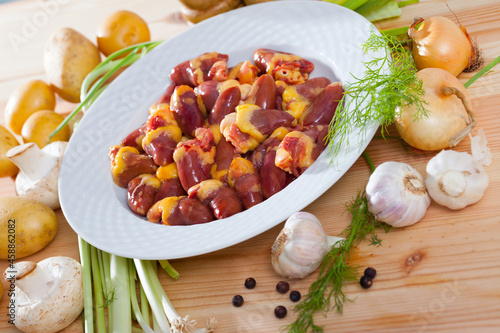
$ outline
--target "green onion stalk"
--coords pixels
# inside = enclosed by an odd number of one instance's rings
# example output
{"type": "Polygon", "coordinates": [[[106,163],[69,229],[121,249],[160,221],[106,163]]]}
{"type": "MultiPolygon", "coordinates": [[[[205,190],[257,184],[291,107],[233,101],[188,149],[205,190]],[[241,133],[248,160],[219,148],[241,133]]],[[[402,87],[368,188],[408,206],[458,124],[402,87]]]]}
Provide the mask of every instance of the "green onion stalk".
{"type": "Polygon", "coordinates": [[[418,3],[420,0],[404,0],[400,1],[394,0],[323,0],[323,1],[339,5],[352,10],[363,16],[369,21],[374,22],[399,17],[402,13],[400,8],[411,4],[418,3]]]}
{"type": "Polygon", "coordinates": [[[83,328],[85,333],[104,333],[109,332],[132,333],[138,330],[142,332],[203,333],[213,332],[217,324],[215,318],[210,318],[206,328],[196,328],[196,321],[187,316],[182,317],[176,312],[159,279],[158,267],[164,267],[165,272],[175,279],[179,278],[179,274],[167,260],[149,260],[131,259],[108,253],[91,245],[79,237],[80,260],[83,273],[84,297],[83,328]]]}
{"type": "Polygon", "coordinates": [[[158,277],[158,266],[164,267],[165,272],[175,279],[179,278],[179,273],[165,260],[143,260],[126,258],[105,252],[91,245],[79,237],[80,260],[83,274],[84,296],[83,329],[85,333],[104,333],[109,332],[132,333],[138,330],[150,333],[156,332],[191,333],[197,332],[202,333],[213,332],[216,325],[215,319],[210,319],[207,328],[195,328],[196,322],[187,316],[183,318],[177,313],[165,292],[158,277]],[[151,328],[151,316],[155,327],[151,328]]]}
{"type": "Polygon", "coordinates": [[[485,66],[483,68],[464,84],[464,87],[467,88],[477,80],[484,75],[490,72],[494,66],[495,66],[500,63],[500,56],[493,60],[485,66]]]}

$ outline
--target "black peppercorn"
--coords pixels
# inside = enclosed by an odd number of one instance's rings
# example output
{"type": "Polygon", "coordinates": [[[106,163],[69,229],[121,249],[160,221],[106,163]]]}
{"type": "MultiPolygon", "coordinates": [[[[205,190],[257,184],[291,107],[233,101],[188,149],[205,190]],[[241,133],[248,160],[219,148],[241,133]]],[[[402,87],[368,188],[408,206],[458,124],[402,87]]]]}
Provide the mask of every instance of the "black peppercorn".
{"type": "Polygon", "coordinates": [[[376,271],[373,267],[369,267],[365,269],[364,274],[366,276],[370,278],[370,279],[374,279],[376,275],[377,272],[376,271]]]}
{"type": "Polygon", "coordinates": [[[244,284],[247,289],[251,289],[255,288],[256,284],[256,280],[255,279],[250,277],[245,280],[245,284],[244,284]]]}
{"type": "Polygon", "coordinates": [[[360,281],[360,285],[365,289],[367,289],[371,287],[373,282],[371,278],[365,275],[361,277],[360,281]]]}
{"type": "Polygon", "coordinates": [[[297,302],[301,299],[301,295],[299,291],[298,291],[295,290],[290,292],[290,298],[293,302],[297,302]]]}
{"type": "Polygon", "coordinates": [[[287,309],[283,306],[279,305],[281,306],[277,306],[274,311],[277,318],[284,318],[287,314],[287,309]]]}
{"type": "Polygon", "coordinates": [[[276,286],[276,290],[280,293],[283,294],[287,293],[289,289],[289,285],[288,282],[284,281],[280,281],[276,286]]]}
{"type": "Polygon", "coordinates": [[[235,295],[232,300],[232,304],[237,307],[239,307],[243,305],[244,301],[243,297],[240,295],[235,295]]]}

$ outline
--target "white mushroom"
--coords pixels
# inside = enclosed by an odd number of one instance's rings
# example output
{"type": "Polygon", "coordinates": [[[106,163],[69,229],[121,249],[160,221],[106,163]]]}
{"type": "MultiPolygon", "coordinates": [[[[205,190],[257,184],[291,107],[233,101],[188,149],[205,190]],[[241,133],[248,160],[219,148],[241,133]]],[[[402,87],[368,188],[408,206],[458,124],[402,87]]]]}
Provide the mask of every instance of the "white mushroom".
{"type": "Polygon", "coordinates": [[[83,283],[81,267],[78,261],[68,257],[58,256],[48,258],[37,263],[26,261],[16,263],[14,269],[8,267],[3,276],[10,281],[15,281],[16,286],[10,302],[15,304],[16,309],[14,323],[17,328],[26,333],[44,333],[57,332],[68,326],[79,316],[83,309],[83,283]]]}
{"type": "Polygon", "coordinates": [[[16,191],[19,196],[28,197],[41,202],[53,209],[58,209],[60,205],[58,193],[58,181],[60,166],[68,142],[56,141],[40,149],[35,143],[28,143],[17,146],[9,150],[6,155],[9,159],[19,167],[20,171],[15,180],[16,191]]]}

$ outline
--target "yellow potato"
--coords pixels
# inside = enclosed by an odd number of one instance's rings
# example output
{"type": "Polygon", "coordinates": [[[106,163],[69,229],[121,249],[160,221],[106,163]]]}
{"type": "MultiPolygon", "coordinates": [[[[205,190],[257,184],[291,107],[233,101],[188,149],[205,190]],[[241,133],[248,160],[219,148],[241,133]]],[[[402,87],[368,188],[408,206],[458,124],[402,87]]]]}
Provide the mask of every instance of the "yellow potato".
{"type": "Polygon", "coordinates": [[[22,129],[22,135],[24,143],[32,142],[36,143],[40,149],[41,148],[54,141],[68,141],[70,137],[70,130],[69,126],[65,126],[55,135],[49,140],[50,134],[56,129],[58,125],[64,121],[64,117],[56,112],[47,110],[42,110],[34,113],[27,119],[22,129]]]}
{"type": "Polygon", "coordinates": [[[80,91],[83,80],[101,61],[101,57],[98,49],[93,43],[80,33],[70,28],[63,28],[54,32],[47,42],[44,53],[44,65],[48,80],[57,94],[66,100],[75,103],[80,102],[80,91]]]}
{"type": "Polygon", "coordinates": [[[106,56],[108,56],[115,52],[132,45],[150,41],[150,32],[147,23],[135,13],[125,10],[120,10],[110,15],[102,22],[97,31],[97,45],[100,51],[106,56]]]}
{"type": "Polygon", "coordinates": [[[9,132],[6,128],[0,125],[0,177],[6,177],[15,176],[19,171],[17,166],[6,157],[6,153],[12,148],[20,144],[16,139],[13,134],[9,132]]]}
{"type": "Polygon", "coordinates": [[[47,206],[37,201],[22,197],[0,197],[0,259],[19,259],[35,253],[45,247],[56,235],[58,228],[58,222],[55,212],[47,206]]]}
{"type": "Polygon", "coordinates": [[[33,113],[40,110],[54,110],[56,103],[56,98],[53,90],[46,82],[39,80],[32,80],[17,88],[10,96],[6,106],[4,115],[6,125],[16,134],[21,134],[22,127],[27,118],[33,113]]]}

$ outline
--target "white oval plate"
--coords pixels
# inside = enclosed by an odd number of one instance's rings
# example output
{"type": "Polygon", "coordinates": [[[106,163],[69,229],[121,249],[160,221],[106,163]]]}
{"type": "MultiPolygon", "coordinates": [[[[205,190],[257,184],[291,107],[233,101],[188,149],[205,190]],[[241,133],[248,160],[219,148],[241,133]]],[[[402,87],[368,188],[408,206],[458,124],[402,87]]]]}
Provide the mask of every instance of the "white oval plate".
{"type": "Polygon", "coordinates": [[[94,103],[77,128],[69,143],[60,173],[59,187],[62,210],[71,227],[87,242],[105,251],[126,257],[145,259],[173,259],[199,255],[228,247],[257,235],[284,221],[293,213],[301,210],[325,192],[347,171],[360,155],[375,133],[378,124],[371,124],[361,134],[351,134],[349,147],[343,146],[333,167],[326,150],[307,171],[285,189],[259,205],[229,218],[209,223],[189,226],[167,226],[150,223],[132,213],[126,204],[126,189],[119,188],[113,183],[108,155],[109,148],[118,143],[130,132],[139,126],[146,120],[149,107],[164,91],[170,82],[169,77],[170,70],[179,63],[205,52],[214,51],[228,54],[230,66],[242,60],[250,60],[254,49],[265,47],[295,53],[313,62],[316,66],[312,76],[325,76],[343,83],[354,82],[354,77],[361,77],[364,71],[363,62],[371,60],[375,54],[364,54],[359,47],[367,40],[373,25],[357,13],[336,5],[318,1],[278,1],[244,7],[212,18],[194,26],[160,45],[120,75],[94,103]]]}

